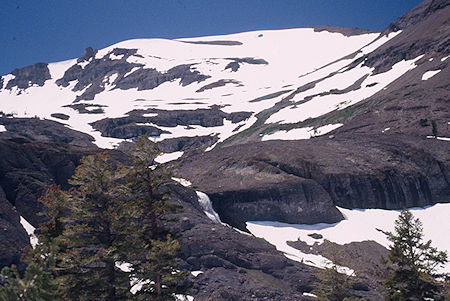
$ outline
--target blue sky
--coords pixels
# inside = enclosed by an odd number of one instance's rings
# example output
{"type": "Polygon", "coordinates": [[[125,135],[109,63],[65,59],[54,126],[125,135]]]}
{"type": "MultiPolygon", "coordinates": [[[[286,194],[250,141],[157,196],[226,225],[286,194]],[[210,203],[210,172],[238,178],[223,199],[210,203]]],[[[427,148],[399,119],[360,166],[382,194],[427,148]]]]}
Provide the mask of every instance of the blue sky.
{"type": "Polygon", "coordinates": [[[253,30],[274,29],[324,25],[365,28],[373,30],[382,30],[396,18],[421,2],[420,0],[238,0],[126,0],[4,0],[0,2],[0,74],[6,74],[14,69],[39,62],[48,62],[59,61],[80,56],[85,48],[89,46],[99,49],[123,40],[135,38],[178,38],[233,33],[253,30]]]}

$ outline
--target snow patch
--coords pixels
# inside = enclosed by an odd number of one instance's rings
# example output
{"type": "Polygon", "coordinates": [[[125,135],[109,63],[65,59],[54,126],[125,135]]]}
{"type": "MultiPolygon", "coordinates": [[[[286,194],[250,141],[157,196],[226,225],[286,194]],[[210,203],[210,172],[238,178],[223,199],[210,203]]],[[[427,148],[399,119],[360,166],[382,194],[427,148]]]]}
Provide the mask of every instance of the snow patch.
{"type": "Polygon", "coordinates": [[[145,117],[154,117],[158,116],[158,113],[146,113],[141,116],[145,117]]]}
{"type": "Polygon", "coordinates": [[[196,277],[200,274],[204,273],[205,272],[198,270],[200,271],[191,271],[191,274],[195,277],[196,277]]]}
{"type": "Polygon", "coordinates": [[[422,80],[427,80],[432,77],[439,73],[442,70],[432,70],[434,71],[429,71],[425,72],[422,76],[422,80]]]}
{"type": "Polygon", "coordinates": [[[384,133],[390,130],[390,127],[388,127],[384,129],[383,128],[382,133],[384,133]]]}
{"type": "MultiPolygon", "coordinates": [[[[305,253],[292,247],[287,244],[287,241],[297,241],[300,237],[300,233],[296,227],[298,225],[293,225],[276,222],[250,221],[246,223],[247,228],[254,236],[265,239],[269,243],[275,246],[277,250],[281,251],[289,259],[320,268],[325,268],[333,264],[330,260],[320,255],[310,254],[305,253]]],[[[347,267],[342,267],[337,267],[339,272],[349,275],[353,275],[354,271],[347,267]]]]}
{"type": "Polygon", "coordinates": [[[112,52],[109,56],[110,59],[113,60],[119,60],[123,58],[124,57],[123,53],[122,55],[116,55],[113,53],[112,52]]]}
{"type": "Polygon", "coordinates": [[[30,243],[33,249],[38,243],[38,239],[36,235],[35,234],[35,227],[32,226],[24,217],[20,216],[20,222],[23,227],[27,233],[29,237],[30,243]]]}
{"type": "Polygon", "coordinates": [[[3,76],[2,75],[3,82],[3,86],[4,88],[2,89],[5,89],[10,80],[14,79],[16,76],[11,74],[7,74],[3,76]]]}
{"type": "Polygon", "coordinates": [[[177,294],[174,295],[176,301],[194,301],[194,297],[189,295],[177,294]]]}
{"type": "Polygon", "coordinates": [[[394,32],[390,32],[388,35],[384,35],[380,37],[366,46],[361,49],[361,51],[363,54],[367,54],[373,51],[388,41],[396,36],[402,32],[401,30],[394,32]]]}
{"type": "Polygon", "coordinates": [[[329,124],[315,129],[311,127],[300,128],[294,129],[287,131],[280,131],[270,134],[262,136],[262,141],[275,140],[293,140],[308,139],[314,137],[323,135],[328,133],[344,125],[338,122],[337,124],[329,124]]]}
{"type": "MultiPolygon", "coordinates": [[[[288,246],[285,241],[295,241],[299,239],[311,245],[318,241],[307,235],[315,233],[321,234],[323,238],[339,244],[344,244],[352,242],[359,242],[367,240],[373,240],[388,248],[390,243],[384,234],[376,230],[377,228],[386,231],[394,231],[394,222],[398,216],[401,210],[367,209],[347,209],[338,207],[344,216],[345,220],[332,224],[321,223],[312,225],[302,224],[289,224],[277,222],[261,221],[255,221],[247,222],[247,228],[254,235],[265,239],[279,250],[285,253],[288,258],[299,261],[303,259],[304,263],[309,263],[310,257],[288,246]]],[[[450,203],[438,204],[421,208],[410,208],[411,213],[423,223],[424,240],[432,239],[432,246],[444,251],[450,252],[450,240],[446,234],[450,232],[450,203]]],[[[442,272],[450,272],[450,263],[447,263],[442,272]]]]}
{"type": "Polygon", "coordinates": [[[439,137],[431,136],[427,136],[428,139],[435,139],[445,141],[450,141],[450,138],[448,137],[443,137],[437,136],[439,137]]]}
{"type": "Polygon", "coordinates": [[[131,288],[130,291],[132,294],[136,294],[137,292],[141,290],[144,285],[152,283],[152,281],[148,279],[144,280],[139,279],[135,278],[132,278],[130,281],[131,288]]]}
{"type": "Polygon", "coordinates": [[[185,187],[189,187],[193,184],[191,182],[185,179],[181,178],[172,177],[171,179],[179,183],[183,186],[185,187]]]}
{"type": "Polygon", "coordinates": [[[184,153],[183,151],[178,151],[170,153],[165,153],[160,155],[155,158],[155,162],[159,163],[160,164],[166,163],[171,161],[176,160],[181,157],[184,153]]]}
{"type": "Polygon", "coordinates": [[[301,122],[309,118],[315,118],[335,110],[341,110],[357,103],[373,95],[407,72],[418,66],[414,63],[424,55],[421,55],[413,59],[407,61],[403,60],[393,65],[391,69],[383,73],[376,74],[372,74],[374,69],[361,65],[345,72],[337,74],[321,82],[311,89],[305,91],[296,95],[294,99],[301,100],[308,96],[316,95],[309,101],[284,108],[270,116],[265,123],[275,123],[279,122],[284,124],[301,122]],[[337,88],[348,87],[356,82],[354,81],[368,74],[370,74],[361,84],[361,88],[342,94],[335,94],[331,91],[337,88]],[[376,85],[369,85],[375,82],[379,83],[376,85]]]}
{"type": "Polygon", "coordinates": [[[124,272],[131,272],[132,270],[132,265],[130,263],[124,262],[115,262],[115,266],[119,269],[124,272]]]}
{"type": "Polygon", "coordinates": [[[0,125],[0,132],[6,132],[7,130],[5,126],[4,125],[0,125]]]}
{"type": "Polygon", "coordinates": [[[447,56],[442,58],[441,57],[441,62],[445,61],[446,59],[450,57],[450,55],[447,56]]]}

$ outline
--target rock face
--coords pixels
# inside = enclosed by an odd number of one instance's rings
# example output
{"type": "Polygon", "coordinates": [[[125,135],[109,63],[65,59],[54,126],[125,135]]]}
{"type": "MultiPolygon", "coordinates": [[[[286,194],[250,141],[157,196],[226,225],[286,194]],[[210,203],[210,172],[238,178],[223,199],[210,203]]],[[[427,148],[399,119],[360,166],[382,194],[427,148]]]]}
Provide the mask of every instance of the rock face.
{"type": "Polygon", "coordinates": [[[288,245],[308,254],[312,254],[321,255],[350,269],[354,270],[356,276],[353,280],[352,288],[358,291],[366,291],[373,295],[378,294],[383,297],[383,282],[390,274],[381,260],[387,259],[389,252],[386,248],[374,241],[353,242],[341,245],[326,240],[320,244],[316,242],[311,247],[301,240],[287,242],[288,245]]]}
{"type": "MultiPolygon", "coordinates": [[[[231,228],[211,221],[203,212],[198,202],[198,197],[194,191],[176,184],[169,185],[171,192],[171,202],[183,208],[180,213],[170,216],[166,225],[174,236],[180,241],[181,249],[179,267],[188,273],[188,281],[192,282],[192,294],[199,300],[257,300],[266,298],[272,300],[310,300],[302,294],[311,291],[315,278],[315,268],[289,260],[264,240],[242,234],[231,228]],[[189,271],[202,271],[203,273],[195,277],[189,271]]],[[[50,183],[55,183],[67,188],[67,178],[71,176],[80,156],[99,150],[82,148],[60,144],[35,143],[12,140],[0,140],[0,209],[0,224],[5,231],[0,231],[0,241],[8,243],[0,244],[0,266],[18,262],[22,249],[29,244],[28,237],[19,222],[19,212],[35,225],[39,224],[39,218],[36,214],[43,209],[37,205],[36,199],[50,183]],[[7,194],[1,194],[3,188],[7,194]],[[12,204],[18,209],[13,209],[12,204]]],[[[376,288],[367,283],[362,291],[358,288],[353,291],[353,296],[379,298],[376,288]]],[[[118,152],[112,152],[116,159],[124,159],[118,152]]]]}
{"type": "MultiPolygon", "coordinates": [[[[296,223],[336,222],[344,218],[334,205],[349,208],[376,208],[397,209],[450,201],[450,145],[448,141],[426,138],[431,135],[450,137],[448,121],[450,114],[448,103],[450,70],[448,20],[450,5],[446,0],[428,0],[391,24],[383,33],[402,32],[374,51],[355,60],[357,53],[348,54],[343,60],[354,60],[348,70],[363,63],[379,74],[391,69],[395,63],[422,55],[415,63],[415,67],[374,95],[352,106],[294,124],[266,123],[271,114],[289,106],[302,104],[316,97],[344,95],[381,84],[375,81],[363,86],[370,73],[360,77],[346,87],[312,90],[341,71],[336,71],[300,86],[288,85],[252,96],[249,104],[258,104],[280,97],[281,101],[253,116],[258,119],[253,125],[207,152],[202,151],[220,140],[218,135],[173,138],[161,141],[160,148],[165,153],[185,151],[176,171],[178,176],[190,180],[196,188],[208,194],[222,221],[244,230],[244,223],[249,220],[269,220],[296,223]],[[301,127],[317,127],[337,123],[345,124],[328,135],[307,140],[260,142],[262,136],[277,130],[288,130],[301,127]],[[423,81],[423,75],[429,71],[440,71],[435,76],[423,81]],[[297,99],[300,93],[309,91],[303,98],[297,99]]],[[[172,184],[171,201],[183,207],[183,212],[167,225],[180,242],[182,250],[179,260],[180,268],[186,271],[203,271],[196,277],[190,275],[196,300],[308,300],[302,293],[311,291],[315,278],[315,269],[290,260],[264,241],[238,232],[230,227],[215,223],[206,217],[199,205],[195,191],[172,184]]],[[[41,220],[37,213],[43,209],[36,200],[51,183],[67,187],[67,181],[82,156],[98,152],[89,135],[76,132],[54,121],[16,118],[0,117],[0,124],[7,130],[0,132],[0,266],[18,262],[22,249],[29,244],[27,235],[20,224],[20,215],[36,226],[41,220]]],[[[104,114],[106,105],[78,101],[93,100],[98,93],[111,88],[149,90],[171,81],[182,86],[203,82],[208,76],[201,73],[189,62],[158,71],[130,61],[139,55],[136,49],[115,48],[101,57],[91,48],[87,48],[82,56],[56,83],[67,88],[72,81],[77,80],[74,91],[83,91],[69,107],[81,114],[104,114]]],[[[175,110],[167,111],[150,106],[129,112],[125,117],[98,120],[91,125],[105,136],[120,138],[133,138],[141,134],[158,136],[178,126],[192,129],[198,126],[208,128],[244,121],[254,112],[231,112],[222,106],[212,106],[201,109],[175,110]]],[[[330,257],[334,247],[343,250],[346,255],[345,265],[366,273],[359,275],[352,292],[355,297],[382,300],[378,280],[383,278],[382,269],[376,262],[387,250],[372,242],[353,243],[343,246],[327,243],[309,248],[299,242],[291,242],[293,246],[330,257]]],[[[42,86],[51,77],[46,63],[14,70],[7,84],[0,76],[0,87],[25,89],[32,85],[42,86]]],[[[228,78],[246,64],[267,65],[262,58],[228,58],[221,69],[228,78]]],[[[223,77],[191,90],[194,96],[231,86],[240,87],[242,82],[223,77]]],[[[243,44],[236,41],[196,41],[187,43],[232,46],[243,44]]],[[[320,28],[314,30],[337,31],[346,35],[359,34],[361,30],[320,28]]],[[[71,117],[57,111],[51,116],[65,121],[71,117]]],[[[181,102],[168,104],[179,106],[200,98],[183,98],[181,102]]],[[[125,160],[122,153],[112,151],[117,160],[125,160]]],[[[207,103],[190,102],[194,106],[207,103]]]]}
{"type": "MultiPolygon", "coordinates": [[[[189,278],[193,283],[192,293],[196,300],[310,300],[302,294],[311,291],[313,283],[318,280],[314,275],[317,269],[289,260],[271,246],[261,239],[239,233],[231,228],[210,221],[201,210],[198,203],[196,194],[191,190],[174,184],[171,188],[172,201],[183,207],[182,215],[169,225],[173,233],[181,233],[180,240],[182,254],[181,267],[188,271],[203,271],[198,276],[189,278]]],[[[359,287],[355,288],[351,293],[356,297],[364,297],[374,301],[381,298],[379,285],[362,278],[358,278],[359,287]]]]}
{"type": "Polygon", "coordinates": [[[407,60],[426,53],[429,54],[435,53],[450,54],[450,47],[448,31],[448,17],[450,13],[450,3],[445,0],[427,0],[412,10],[400,17],[388,26],[388,27],[383,33],[395,32],[400,30],[404,31],[397,38],[389,41],[374,52],[363,58],[364,64],[371,67],[375,67],[375,73],[383,72],[390,69],[396,63],[404,59],[407,60]]]}
{"type": "Polygon", "coordinates": [[[355,140],[353,136],[342,135],[330,140],[328,137],[297,141],[272,141],[226,147],[186,158],[180,165],[179,174],[210,195],[215,209],[224,220],[235,226],[242,226],[242,220],[274,220],[299,223],[334,222],[342,218],[332,204],[348,208],[375,208],[400,209],[404,207],[423,206],[440,201],[448,201],[450,160],[450,147],[447,142],[434,139],[410,140],[405,136],[372,137],[362,136],[355,140]]]}
{"type": "Polygon", "coordinates": [[[24,229],[20,223],[20,217],[18,213],[8,201],[2,188],[0,187],[0,263],[0,267],[7,266],[14,264],[19,264],[22,251],[25,247],[29,245],[29,241],[28,236],[24,229]]]}
{"type": "Polygon", "coordinates": [[[73,91],[80,91],[86,89],[83,93],[76,98],[76,101],[83,100],[90,100],[94,99],[95,95],[105,90],[105,84],[113,85],[117,88],[123,90],[135,88],[139,90],[147,90],[155,88],[165,82],[179,79],[182,86],[188,85],[194,82],[199,82],[203,81],[209,77],[204,75],[197,71],[191,69],[191,65],[188,64],[176,66],[166,72],[162,73],[152,68],[143,68],[142,64],[131,63],[127,62],[127,58],[140,55],[136,54],[137,49],[130,49],[116,48],[101,58],[96,58],[95,53],[91,47],[85,50],[82,58],[78,59],[77,63],[68,69],[64,74],[62,78],[55,81],[59,86],[67,87],[70,81],[78,80],[77,84],[74,86],[73,91]],[[79,64],[83,62],[88,63],[83,67],[79,64]],[[105,82],[106,76],[109,79],[105,82]]]}
{"type": "MultiPolygon", "coordinates": [[[[182,126],[193,126],[198,125],[204,127],[212,127],[224,125],[224,119],[229,120],[233,123],[237,123],[250,117],[251,112],[240,112],[226,113],[221,110],[219,106],[213,106],[209,109],[183,110],[170,110],[170,111],[154,109],[144,110],[137,110],[129,112],[127,117],[113,118],[107,118],[91,123],[94,129],[99,130],[103,136],[126,139],[140,136],[144,134],[152,137],[159,136],[163,133],[169,133],[171,127],[182,126]],[[170,128],[166,130],[162,130],[154,125],[170,128]]],[[[188,139],[186,136],[181,138],[188,139]]]]}
{"type": "MultiPolygon", "coordinates": [[[[42,120],[38,118],[14,118],[0,117],[0,125],[4,125],[7,130],[8,131],[0,132],[0,138],[8,139],[15,138],[22,138],[29,141],[50,142],[55,142],[64,143],[81,146],[88,146],[92,147],[94,139],[89,135],[68,128],[58,122],[47,120],[42,120]]],[[[57,115],[62,119],[69,118],[66,114],[57,115]]]]}
{"type": "Polygon", "coordinates": [[[46,63],[38,63],[37,64],[25,67],[20,69],[16,69],[11,72],[15,77],[9,81],[5,88],[7,89],[11,89],[16,86],[19,89],[25,89],[29,87],[34,85],[43,86],[45,81],[51,78],[49,70],[46,63]]]}
{"type": "Polygon", "coordinates": [[[10,205],[14,206],[20,214],[32,224],[36,227],[43,218],[36,214],[44,210],[37,200],[45,191],[50,184],[56,184],[67,188],[67,180],[72,174],[79,161],[82,156],[96,152],[98,149],[93,147],[89,148],[55,143],[49,144],[32,142],[22,139],[0,139],[0,186],[4,192],[6,197],[1,200],[4,202],[8,201],[10,205]]]}

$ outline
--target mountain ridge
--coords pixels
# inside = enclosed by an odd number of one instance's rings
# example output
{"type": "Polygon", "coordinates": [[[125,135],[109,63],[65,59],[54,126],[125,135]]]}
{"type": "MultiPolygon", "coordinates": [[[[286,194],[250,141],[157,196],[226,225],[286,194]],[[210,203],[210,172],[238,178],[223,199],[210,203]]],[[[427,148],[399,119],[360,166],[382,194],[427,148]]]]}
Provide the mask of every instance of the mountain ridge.
{"type": "MultiPolygon", "coordinates": [[[[213,222],[206,216],[192,187],[209,195],[212,207],[227,225],[249,232],[246,222],[260,220],[300,224],[337,223],[345,218],[339,208],[377,208],[394,209],[450,202],[449,61],[450,52],[448,18],[450,14],[448,1],[427,1],[400,17],[380,33],[325,27],[263,31],[173,40],[129,40],[98,50],[87,48],[81,57],[62,62],[29,66],[0,77],[0,150],[4,155],[0,163],[0,200],[7,213],[0,221],[12,229],[18,228],[20,215],[38,226],[36,200],[49,183],[65,183],[83,154],[107,150],[120,161],[131,140],[143,133],[150,135],[167,158],[177,160],[176,176],[192,182],[191,189],[174,184],[172,201],[186,208],[180,221],[169,226],[180,236],[184,257],[180,258],[183,270],[205,272],[188,278],[194,283],[194,294],[198,300],[261,300],[268,297],[274,300],[307,300],[315,279],[315,268],[289,259],[262,240],[239,233],[232,228],[213,222]]],[[[376,300],[382,298],[381,284],[377,279],[360,277],[352,292],[356,296],[376,300]]],[[[0,264],[18,263],[21,246],[27,245],[23,231],[18,230],[17,245],[6,250],[7,258],[0,258],[0,264]]],[[[364,244],[354,244],[360,257],[364,244]]],[[[2,234],[0,240],[9,241],[12,237],[2,234]]]]}

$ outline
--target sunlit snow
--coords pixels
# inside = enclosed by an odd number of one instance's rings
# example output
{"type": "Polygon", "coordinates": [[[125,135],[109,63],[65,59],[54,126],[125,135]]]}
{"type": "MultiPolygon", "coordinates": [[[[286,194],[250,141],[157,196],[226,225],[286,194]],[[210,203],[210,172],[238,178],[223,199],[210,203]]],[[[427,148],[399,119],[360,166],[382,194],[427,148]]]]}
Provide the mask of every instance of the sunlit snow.
{"type": "MultiPolygon", "coordinates": [[[[299,239],[311,245],[315,242],[321,243],[324,239],[340,244],[344,244],[357,241],[373,240],[386,247],[390,245],[384,234],[375,229],[381,229],[385,231],[393,231],[394,227],[394,223],[400,212],[399,210],[367,209],[352,209],[338,208],[343,214],[346,220],[333,224],[325,224],[323,223],[311,225],[301,224],[289,224],[277,222],[261,221],[255,221],[247,222],[247,229],[253,234],[258,237],[262,237],[281,251],[285,253],[286,257],[298,261],[302,261],[308,264],[317,265],[317,260],[311,260],[311,255],[303,253],[287,245],[285,241],[295,241],[299,239]],[[324,237],[320,240],[315,240],[307,234],[318,233],[324,237]]],[[[418,218],[423,222],[424,236],[425,240],[432,239],[432,245],[440,250],[445,250],[450,253],[450,236],[446,235],[450,232],[450,204],[438,204],[422,208],[412,208],[408,209],[418,218]]],[[[443,270],[450,273],[450,263],[449,262],[443,270]]]]}
{"type": "Polygon", "coordinates": [[[450,137],[444,137],[436,136],[438,137],[432,136],[427,136],[428,139],[435,139],[445,141],[450,141],[450,137]]]}
{"type": "Polygon", "coordinates": [[[20,216],[20,222],[27,233],[29,237],[30,243],[33,248],[37,245],[38,241],[38,239],[34,232],[35,232],[35,227],[32,226],[24,217],[20,216]]]}
{"type": "MultiPolygon", "coordinates": [[[[113,83],[117,77],[117,73],[110,74],[103,79],[106,91],[96,94],[93,100],[82,100],[77,103],[93,106],[103,106],[104,113],[96,114],[82,114],[66,106],[72,104],[76,96],[81,95],[84,91],[72,91],[78,80],[71,81],[68,87],[60,87],[54,82],[63,76],[65,71],[74,64],[85,65],[90,61],[77,63],[76,59],[48,64],[51,79],[46,81],[43,87],[30,87],[25,90],[0,90],[0,110],[6,113],[14,113],[16,117],[27,117],[34,116],[63,123],[69,127],[93,136],[97,145],[103,148],[112,148],[125,140],[101,136],[100,132],[94,130],[89,124],[101,119],[124,117],[130,110],[153,108],[164,110],[194,110],[200,108],[206,109],[213,105],[220,105],[225,113],[244,111],[254,113],[250,118],[235,124],[225,119],[223,126],[211,127],[192,126],[188,127],[157,127],[170,133],[155,137],[159,141],[164,139],[184,136],[209,135],[218,135],[220,142],[252,126],[256,121],[256,114],[271,107],[282,99],[284,95],[253,102],[252,100],[285,90],[284,86],[291,85],[293,89],[315,78],[321,78],[344,67],[353,60],[339,60],[364,48],[364,53],[386,41],[390,37],[381,37],[371,46],[364,47],[376,39],[380,34],[374,33],[350,36],[323,31],[316,32],[311,28],[298,29],[275,30],[250,32],[219,36],[193,38],[176,40],[152,39],[142,39],[125,41],[100,50],[96,54],[96,58],[102,58],[107,55],[112,59],[121,59],[123,55],[116,56],[110,52],[115,48],[137,49],[137,53],[127,58],[127,62],[145,64],[145,68],[155,68],[162,72],[182,64],[191,64],[191,70],[196,70],[211,78],[199,83],[195,82],[186,86],[180,85],[180,80],[166,82],[151,90],[130,89],[126,90],[116,89],[113,83]],[[239,63],[239,69],[235,72],[224,68],[236,58],[247,58],[258,59],[267,63],[259,64],[239,63]],[[223,79],[240,84],[228,84],[224,86],[197,92],[203,86],[216,82],[223,79]],[[194,41],[208,42],[217,40],[234,42],[235,46],[186,43],[194,41]],[[62,120],[51,116],[52,113],[61,113],[69,116],[69,120],[62,120]]],[[[2,77],[5,85],[15,76],[9,74],[2,77]]],[[[153,113],[147,113],[145,117],[154,117],[153,113]]],[[[127,75],[138,70],[136,66],[127,75]]]]}
{"type": "Polygon", "coordinates": [[[183,186],[188,187],[192,185],[193,184],[189,181],[185,179],[181,178],[172,177],[171,179],[179,183],[183,186]]]}
{"type": "Polygon", "coordinates": [[[160,155],[155,158],[155,162],[162,164],[165,163],[175,160],[179,158],[183,155],[184,152],[182,151],[177,151],[175,152],[169,153],[165,153],[160,155]]]}
{"type": "Polygon", "coordinates": [[[391,69],[383,73],[372,75],[373,69],[362,65],[343,73],[339,73],[321,82],[312,89],[307,90],[295,96],[295,99],[300,100],[307,96],[319,94],[310,100],[300,104],[287,107],[270,116],[265,123],[294,123],[303,121],[309,118],[314,118],[330,112],[337,109],[341,110],[351,105],[353,105],[371,96],[385,87],[408,71],[416,67],[415,62],[420,59],[424,55],[421,55],[413,59],[407,61],[403,60],[393,65],[391,69]],[[371,74],[361,83],[361,88],[342,94],[335,94],[331,93],[332,89],[340,89],[351,86],[358,79],[367,74],[371,74]],[[370,85],[373,83],[378,83],[375,85],[370,85]]]}
{"type": "Polygon", "coordinates": [[[425,72],[422,76],[422,80],[427,80],[439,73],[442,70],[432,70],[434,71],[429,71],[425,72]]]}
{"type": "Polygon", "coordinates": [[[195,277],[196,277],[200,274],[204,273],[205,272],[198,270],[200,271],[191,271],[191,274],[195,277]]]}
{"type": "Polygon", "coordinates": [[[287,131],[279,131],[269,134],[263,136],[261,140],[263,141],[272,140],[293,140],[308,139],[314,137],[320,136],[328,133],[344,125],[339,123],[337,124],[329,124],[315,129],[311,127],[302,128],[298,128],[287,131]]]}
{"type": "Polygon", "coordinates": [[[7,130],[5,126],[0,124],[0,132],[6,132],[7,130]]]}

